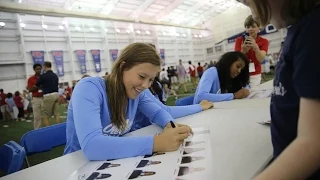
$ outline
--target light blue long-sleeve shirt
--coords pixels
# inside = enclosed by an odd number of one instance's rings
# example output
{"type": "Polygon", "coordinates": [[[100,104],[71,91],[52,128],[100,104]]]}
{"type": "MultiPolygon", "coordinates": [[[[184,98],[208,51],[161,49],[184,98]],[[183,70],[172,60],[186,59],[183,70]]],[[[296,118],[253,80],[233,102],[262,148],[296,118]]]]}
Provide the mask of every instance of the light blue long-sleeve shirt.
{"type": "MultiPolygon", "coordinates": [[[[157,95],[153,95],[149,89],[148,88],[145,92],[146,96],[150,97],[151,100],[152,98],[154,102],[158,104],[161,108],[168,112],[174,119],[186,116],[197,113],[202,111],[202,107],[198,104],[185,106],[167,106],[160,102],[157,95]]],[[[131,131],[134,131],[141,128],[142,128],[152,124],[151,123],[148,117],[146,117],[143,113],[138,111],[136,115],[136,120],[135,120],[133,125],[132,126],[131,131]]]]}
{"type": "Polygon", "coordinates": [[[217,70],[215,67],[211,67],[204,72],[201,78],[196,91],[195,93],[194,102],[192,103],[196,104],[200,103],[203,100],[207,100],[212,102],[216,102],[232,100],[234,97],[233,93],[229,93],[221,94],[220,83],[217,70]]]}
{"type": "Polygon", "coordinates": [[[9,107],[9,109],[12,113],[13,111],[13,107],[16,107],[16,105],[13,99],[14,98],[6,98],[5,101],[8,105],[9,107]]]}
{"type": "Polygon", "coordinates": [[[138,156],[142,156],[148,154],[152,154],[154,136],[126,137],[119,137],[130,131],[132,125],[138,110],[141,112],[154,123],[160,125],[161,127],[165,127],[167,123],[173,119],[170,115],[146,95],[145,91],[141,92],[136,99],[128,99],[128,104],[126,114],[127,127],[123,133],[111,123],[107,97],[105,81],[99,77],[89,77],[83,79],[76,85],[68,108],[67,125],[66,134],[67,132],[67,141],[64,154],[67,154],[81,149],[88,160],[102,160],[115,159],[138,156]]]}

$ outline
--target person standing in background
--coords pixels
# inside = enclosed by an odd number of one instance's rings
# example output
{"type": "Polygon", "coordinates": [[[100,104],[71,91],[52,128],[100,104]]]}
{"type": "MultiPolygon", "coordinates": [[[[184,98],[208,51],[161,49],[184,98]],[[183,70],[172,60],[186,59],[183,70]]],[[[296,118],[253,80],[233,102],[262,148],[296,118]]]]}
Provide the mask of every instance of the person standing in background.
{"type": "Polygon", "coordinates": [[[210,63],[207,68],[208,69],[215,66],[213,62],[214,61],[210,61],[210,63]]]}
{"type": "Polygon", "coordinates": [[[7,94],[3,92],[5,91],[2,89],[0,89],[0,105],[2,116],[2,117],[4,121],[8,119],[5,117],[8,117],[7,114],[10,114],[10,111],[9,111],[7,103],[6,104],[5,100],[7,96],[7,94]]]}
{"type": "Polygon", "coordinates": [[[188,61],[189,67],[189,72],[192,84],[193,84],[193,88],[194,90],[197,86],[196,77],[196,68],[192,63],[191,61],[188,61]]]}
{"type": "Polygon", "coordinates": [[[24,101],[23,105],[24,103],[24,110],[25,118],[28,119],[29,119],[30,115],[32,112],[32,105],[31,100],[32,102],[32,97],[30,93],[29,94],[28,90],[23,90],[23,92],[22,97],[24,101]]]}
{"type": "Polygon", "coordinates": [[[39,64],[35,64],[34,63],[33,68],[35,72],[35,75],[31,76],[28,80],[28,84],[27,87],[30,93],[31,91],[32,95],[32,99],[31,101],[32,107],[34,120],[33,125],[34,123],[34,129],[39,129],[41,126],[41,111],[43,99],[42,89],[41,91],[36,85],[36,82],[39,80],[42,68],[43,67],[39,64]]]}
{"type": "Polygon", "coordinates": [[[15,103],[13,98],[13,94],[9,92],[7,95],[6,99],[5,100],[6,104],[7,102],[8,108],[9,109],[12,119],[18,121],[18,117],[19,111],[15,103]]]}
{"type": "Polygon", "coordinates": [[[24,117],[24,110],[23,99],[20,95],[20,92],[18,91],[16,91],[14,95],[16,95],[13,98],[17,108],[18,108],[18,121],[21,120],[19,121],[23,121],[25,120],[24,117]]]}
{"type": "Polygon", "coordinates": [[[201,79],[201,77],[203,73],[204,69],[203,71],[203,66],[202,68],[200,61],[198,64],[197,71],[199,79],[201,79]]]}
{"type": "Polygon", "coordinates": [[[59,102],[58,86],[59,82],[58,76],[54,73],[53,72],[51,68],[51,62],[45,61],[44,64],[44,69],[45,73],[41,75],[39,79],[36,84],[37,87],[42,89],[43,93],[43,106],[41,110],[42,119],[45,126],[50,126],[49,118],[53,115],[54,115],[56,122],[56,123],[60,123],[59,102]]]}
{"type": "Polygon", "coordinates": [[[182,66],[182,61],[180,58],[179,63],[179,65],[177,67],[177,72],[179,83],[180,84],[178,88],[179,89],[180,89],[182,85],[184,88],[184,92],[186,93],[188,92],[186,86],[186,71],[183,65],[182,66]]]}
{"type": "Polygon", "coordinates": [[[203,69],[205,72],[208,68],[208,63],[206,62],[203,67],[203,69]]]}
{"type": "Polygon", "coordinates": [[[261,76],[262,68],[261,63],[263,62],[268,51],[269,42],[267,39],[263,38],[260,36],[258,34],[260,30],[260,23],[253,19],[252,15],[248,16],[244,23],[244,27],[246,28],[246,31],[249,35],[250,36],[240,37],[236,39],[235,47],[235,51],[239,51],[245,54],[249,58],[250,62],[249,70],[250,74],[250,84],[251,88],[257,86],[261,83],[261,76]]]}

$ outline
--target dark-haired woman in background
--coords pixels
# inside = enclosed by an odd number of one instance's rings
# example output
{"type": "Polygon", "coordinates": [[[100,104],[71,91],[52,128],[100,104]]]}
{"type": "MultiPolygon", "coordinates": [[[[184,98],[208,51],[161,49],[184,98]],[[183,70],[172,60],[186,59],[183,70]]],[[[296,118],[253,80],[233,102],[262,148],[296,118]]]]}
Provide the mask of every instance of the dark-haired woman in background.
{"type": "Polygon", "coordinates": [[[239,52],[229,52],[224,54],[216,65],[216,67],[212,67],[208,69],[204,72],[202,77],[199,83],[196,91],[194,100],[194,104],[198,104],[201,100],[207,100],[213,102],[227,101],[229,100],[246,98],[250,94],[249,90],[245,88],[249,83],[249,61],[247,57],[243,53],[239,52]]]}
{"type": "MultiPolygon", "coordinates": [[[[206,100],[201,101],[200,104],[191,105],[183,106],[166,106],[166,102],[164,97],[164,93],[162,87],[162,86],[158,78],[156,77],[151,86],[149,89],[145,90],[145,94],[151,99],[159,106],[170,114],[174,119],[186,116],[200,112],[209,109],[213,107],[213,103],[206,100]]],[[[143,113],[138,110],[138,111],[135,117],[135,120],[132,126],[130,131],[134,131],[152,124],[150,120],[143,113]]]]}

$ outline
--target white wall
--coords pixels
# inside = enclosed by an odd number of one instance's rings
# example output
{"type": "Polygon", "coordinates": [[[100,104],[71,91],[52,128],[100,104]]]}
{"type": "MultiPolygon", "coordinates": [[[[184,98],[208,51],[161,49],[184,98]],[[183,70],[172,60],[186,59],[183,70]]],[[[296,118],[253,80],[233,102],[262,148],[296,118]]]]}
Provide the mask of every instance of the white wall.
{"type": "Polygon", "coordinates": [[[19,35],[19,31],[17,28],[17,17],[15,14],[7,13],[2,12],[0,16],[0,21],[5,22],[6,24],[5,28],[0,29],[0,88],[6,91],[10,91],[12,92],[19,89],[24,89],[26,85],[25,81],[26,75],[24,63],[21,53],[21,48],[20,44],[21,40],[19,35]]]}
{"type": "Polygon", "coordinates": [[[0,30],[0,88],[3,88],[6,92],[26,89],[27,79],[34,74],[32,57],[30,51],[45,51],[45,61],[50,61],[53,65],[53,71],[56,72],[56,66],[52,56],[51,51],[56,50],[62,50],[64,55],[64,71],[65,75],[59,78],[60,83],[67,82],[71,85],[71,80],[76,80],[81,78],[80,66],[74,51],[77,50],[86,50],[87,75],[96,76],[103,76],[106,72],[110,72],[113,62],[109,53],[109,49],[119,49],[119,54],[129,44],[135,42],[143,42],[155,44],[158,49],[165,49],[165,59],[166,65],[177,65],[179,59],[182,59],[185,65],[190,60],[194,62],[204,61],[206,57],[203,44],[203,39],[194,37],[194,34],[210,35],[208,31],[193,30],[182,28],[155,26],[133,23],[116,22],[86,19],[49,17],[45,16],[31,15],[20,15],[9,13],[0,13],[0,21],[6,22],[6,26],[0,30]],[[101,73],[96,73],[90,49],[101,49],[101,73]],[[140,34],[132,32],[127,34],[126,29],[136,30],[140,30],[140,34]],[[19,26],[20,22],[27,24],[23,29],[19,26]],[[46,24],[49,28],[43,29],[42,24],[46,24]],[[61,25],[65,26],[63,30],[57,28],[61,25]],[[76,26],[81,27],[80,31],[75,30],[76,26]],[[120,29],[120,33],[116,33],[115,29],[120,29]],[[94,32],[89,29],[94,27],[94,32]],[[186,33],[186,38],[181,35],[186,33]],[[146,34],[147,30],[151,34],[146,34]],[[175,35],[179,32],[179,36],[175,35]]]}

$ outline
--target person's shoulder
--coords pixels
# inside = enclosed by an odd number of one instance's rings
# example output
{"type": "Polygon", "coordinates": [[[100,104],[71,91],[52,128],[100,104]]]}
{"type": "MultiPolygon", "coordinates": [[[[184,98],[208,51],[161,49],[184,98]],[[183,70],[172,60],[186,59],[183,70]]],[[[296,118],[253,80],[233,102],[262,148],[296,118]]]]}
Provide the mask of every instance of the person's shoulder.
{"type": "Polygon", "coordinates": [[[217,73],[217,71],[216,67],[211,67],[206,70],[212,73],[217,73]]]}
{"type": "Polygon", "coordinates": [[[28,80],[28,81],[36,79],[36,77],[37,76],[33,75],[29,77],[28,80]]]}
{"type": "Polygon", "coordinates": [[[264,42],[268,43],[269,41],[269,40],[261,36],[259,36],[259,41],[264,43],[264,42]]]}
{"type": "Polygon", "coordinates": [[[241,35],[239,38],[238,36],[235,40],[235,42],[242,42],[243,41],[243,37],[241,35]]]}
{"type": "Polygon", "coordinates": [[[96,76],[98,77],[86,77],[80,80],[78,83],[92,83],[96,85],[100,85],[105,84],[105,82],[104,78],[100,77],[96,76]]]}
{"type": "Polygon", "coordinates": [[[241,40],[242,42],[243,37],[241,36],[238,37],[234,40],[237,41],[241,40]]]}

